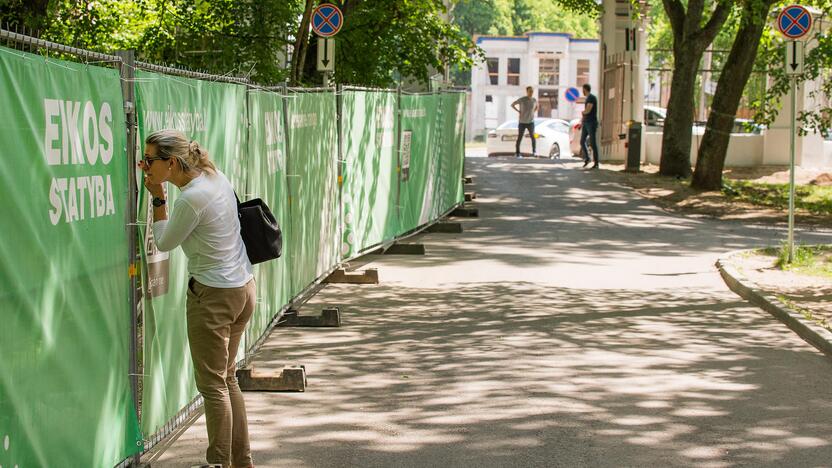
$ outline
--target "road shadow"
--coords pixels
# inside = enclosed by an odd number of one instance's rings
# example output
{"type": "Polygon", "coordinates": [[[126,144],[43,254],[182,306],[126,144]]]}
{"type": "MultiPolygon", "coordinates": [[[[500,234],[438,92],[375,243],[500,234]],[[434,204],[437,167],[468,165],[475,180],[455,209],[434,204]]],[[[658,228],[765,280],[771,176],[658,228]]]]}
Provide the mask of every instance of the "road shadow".
{"type": "MultiPolygon", "coordinates": [[[[807,460],[832,460],[832,403],[828,398],[832,364],[765,313],[730,294],[716,295],[695,290],[644,292],[609,290],[542,289],[533,283],[475,284],[457,288],[401,289],[395,286],[329,286],[304,308],[310,313],[326,304],[340,305],[345,326],[340,329],[297,329],[276,331],[255,360],[261,370],[301,362],[309,371],[309,390],[304,394],[247,394],[256,461],[262,466],[805,466],[807,460]]],[[[184,448],[199,460],[200,444],[180,445],[179,456],[184,448]]],[[[188,432],[205,435],[200,423],[188,432]]]]}

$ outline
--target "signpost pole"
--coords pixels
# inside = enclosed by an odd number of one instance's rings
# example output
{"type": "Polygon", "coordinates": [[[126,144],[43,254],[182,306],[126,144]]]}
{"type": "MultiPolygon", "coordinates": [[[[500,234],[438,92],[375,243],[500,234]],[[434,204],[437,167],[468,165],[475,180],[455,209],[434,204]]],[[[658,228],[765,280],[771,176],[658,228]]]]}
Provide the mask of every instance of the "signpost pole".
{"type": "Polygon", "coordinates": [[[788,228],[787,240],[788,260],[789,265],[794,262],[794,233],[795,189],[795,150],[796,128],[796,84],[797,76],[803,73],[803,44],[798,41],[805,36],[812,30],[813,20],[812,14],[802,5],[790,5],[783,8],[777,18],[776,24],[781,34],[791,41],[786,41],[785,62],[784,67],[790,79],[790,162],[789,189],[788,228]]]}
{"type": "Polygon", "coordinates": [[[794,222],[795,200],[795,140],[796,124],[795,120],[796,106],[796,87],[795,78],[793,75],[790,80],[790,95],[791,99],[790,108],[790,163],[789,202],[788,225],[788,237],[787,241],[788,255],[788,263],[792,263],[794,259],[794,222]]]}

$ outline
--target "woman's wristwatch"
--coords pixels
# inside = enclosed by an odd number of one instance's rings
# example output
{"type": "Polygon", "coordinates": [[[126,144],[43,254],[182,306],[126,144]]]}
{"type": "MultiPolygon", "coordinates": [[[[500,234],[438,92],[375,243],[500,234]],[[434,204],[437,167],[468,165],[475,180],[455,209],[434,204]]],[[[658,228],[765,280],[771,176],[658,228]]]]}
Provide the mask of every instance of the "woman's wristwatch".
{"type": "Polygon", "coordinates": [[[160,207],[166,204],[166,199],[162,198],[153,197],[152,201],[152,205],[155,207],[160,207]]]}

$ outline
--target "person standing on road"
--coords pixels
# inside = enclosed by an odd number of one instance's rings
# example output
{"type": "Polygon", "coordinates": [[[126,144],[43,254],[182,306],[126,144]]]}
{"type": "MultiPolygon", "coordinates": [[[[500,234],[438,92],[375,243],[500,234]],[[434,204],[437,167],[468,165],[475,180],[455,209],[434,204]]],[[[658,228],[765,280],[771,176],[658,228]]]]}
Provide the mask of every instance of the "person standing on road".
{"type": "Polygon", "coordinates": [[[536,143],[534,123],[534,118],[538,108],[537,100],[533,97],[534,90],[530,85],[526,89],[526,96],[518,99],[511,104],[512,108],[519,113],[518,135],[516,142],[516,150],[515,155],[517,158],[521,157],[520,148],[524,132],[527,128],[531,139],[533,157],[536,153],[536,143]]]}
{"type": "Polygon", "coordinates": [[[241,337],[253,312],[255,304],[255,284],[249,259],[241,237],[236,196],[230,181],[211,162],[206,151],[177,130],[161,130],[150,135],[146,138],[144,157],[139,166],[145,173],[144,184],[153,197],[153,218],[152,231],[159,251],[169,251],[181,245],[188,260],[189,276],[186,307],[188,339],[197,387],[204,400],[208,441],[206,456],[208,463],[237,468],[253,467],[251,456],[245,405],[236,377],[236,357],[241,337]],[[172,182],[182,193],[172,207],[169,220],[166,205],[165,182],[172,182]]]}
{"type": "Polygon", "coordinates": [[[586,140],[589,138],[589,142],[592,152],[594,162],[593,169],[599,168],[599,154],[597,145],[596,134],[598,125],[597,114],[597,99],[595,95],[591,94],[591,87],[588,83],[583,85],[582,90],[585,97],[585,107],[582,114],[582,128],[580,141],[584,156],[584,168],[590,163],[589,153],[586,140]]]}

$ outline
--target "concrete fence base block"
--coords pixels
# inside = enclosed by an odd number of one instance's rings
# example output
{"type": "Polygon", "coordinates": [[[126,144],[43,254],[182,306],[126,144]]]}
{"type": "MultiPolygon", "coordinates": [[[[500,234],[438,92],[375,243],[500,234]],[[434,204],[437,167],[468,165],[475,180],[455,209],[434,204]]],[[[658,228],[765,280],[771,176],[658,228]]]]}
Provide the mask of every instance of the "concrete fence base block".
{"type": "Polygon", "coordinates": [[[307,374],[303,365],[296,365],[294,366],[288,366],[279,371],[254,371],[252,367],[246,367],[238,369],[236,374],[241,390],[246,391],[290,392],[304,392],[307,386],[307,374]]]}
{"type": "Polygon", "coordinates": [[[279,322],[278,327],[341,327],[340,311],[338,307],[329,307],[322,309],[321,315],[315,316],[305,316],[299,315],[297,310],[293,309],[287,310],[283,316],[283,321],[279,322]]]}
{"type": "Polygon", "coordinates": [[[425,250],[424,244],[403,244],[397,243],[392,245],[382,252],[386,255],[425,255],[426,251],[425,250]]]}
{"type": "Polygon", "coordinates": [[[460,207],[451,212],[450,215],[452,217],[479,217],[479,213],[478,208],[472,208],[460,207]]]}
{"type": "Polygon", "coordinates": [[[464,195],[466,203],[474,200],[477,198],[476,192],[468,192],[464,195]]]}
{"type": "Polygon", "coordinates": [[[463,179],[464,184],[473,184],[474,182],[474,177],[472,176],[464,176],[463,179]]]}
{"type": "Polygon", "coordinates": [[[460,223],[448,222],[440,222],[442,223],[437,223],[430,226],[426,229],[426,232],[431,233],[462,233],[463,231],[462,225],[460,223]]]}
{"type": "Polygon", "coordinates": [[[379,280],[378,269],[368,269],[362,272],[348,272],[344,269],[337,269],[323,282],[333,284],[378,284],[379,280]]]}

